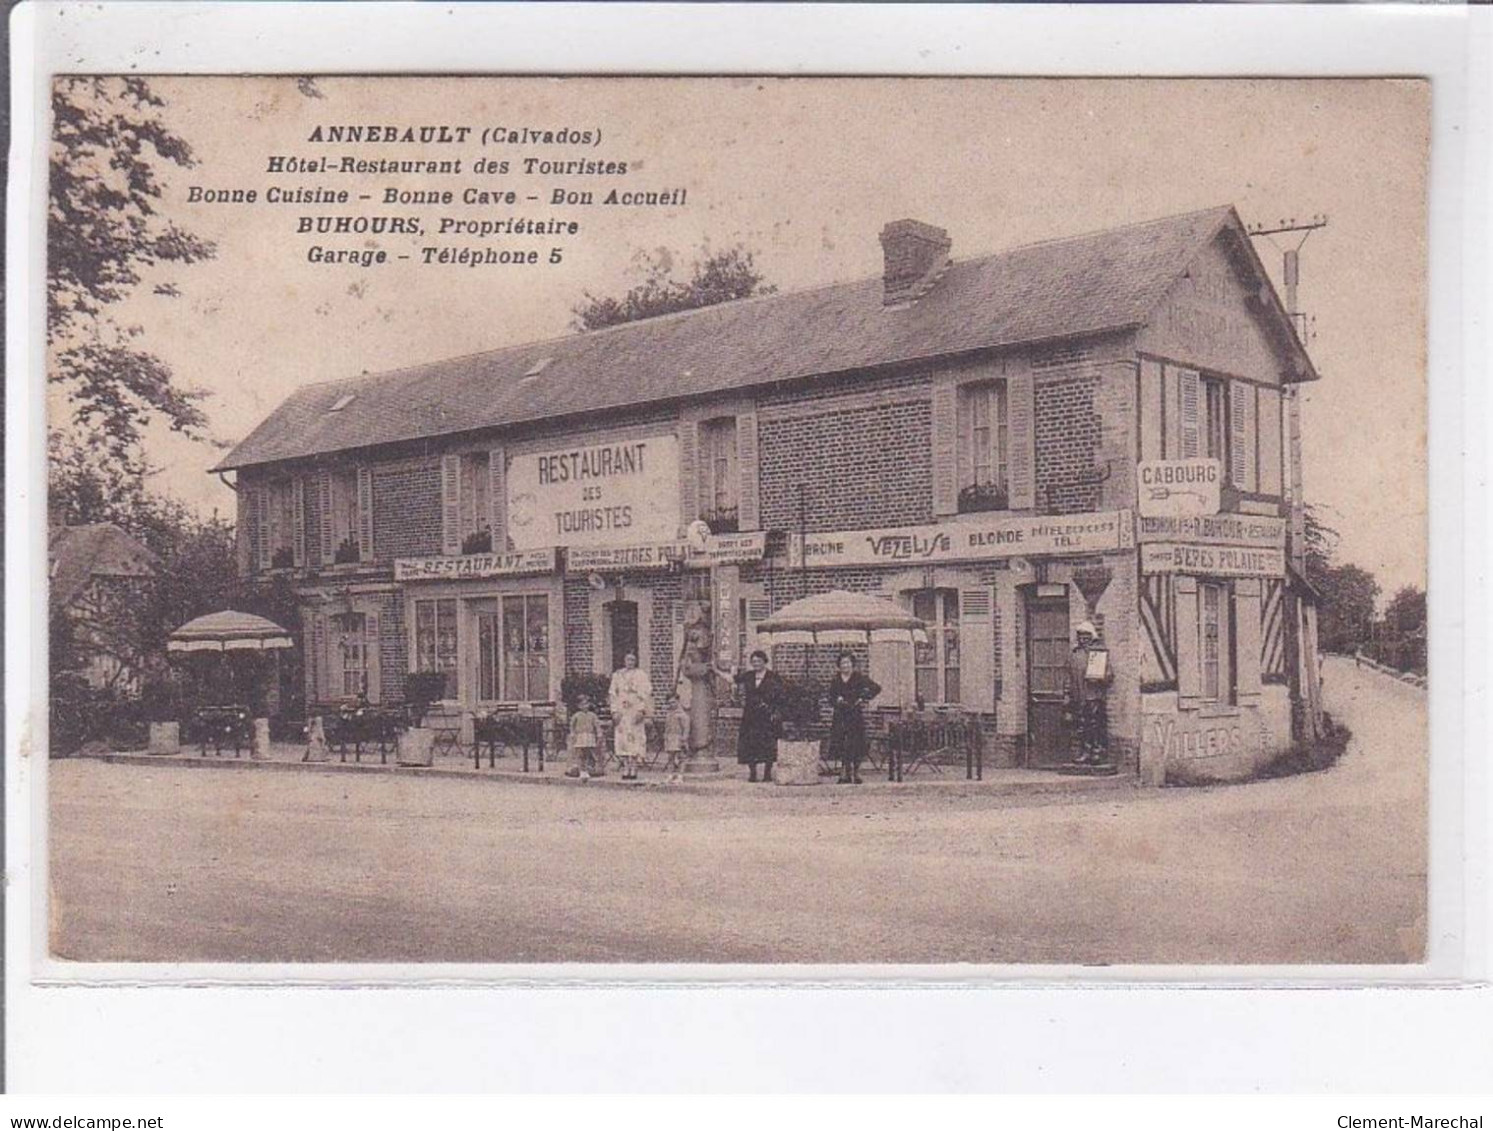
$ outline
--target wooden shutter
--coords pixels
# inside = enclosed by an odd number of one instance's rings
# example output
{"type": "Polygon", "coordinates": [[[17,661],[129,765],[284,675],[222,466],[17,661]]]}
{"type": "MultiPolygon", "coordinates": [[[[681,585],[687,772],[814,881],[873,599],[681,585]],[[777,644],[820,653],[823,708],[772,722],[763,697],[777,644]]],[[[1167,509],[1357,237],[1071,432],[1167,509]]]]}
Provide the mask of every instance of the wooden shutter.
{"type": "Polygon", "coordinates": [[[256,563],[253,552],[252,535],[252,525],[255,520],[254,511],[254,492],[252,488],[240,486],[236,498],[237,519],[235,533],[235,545],[238,571],[241,577],[246,577],[254,570],[256,563]]]}
{"type": "Polygon", "coordinates": [[[313,675],[310,681],[313,698],[319,702],[327,702],[331,697],[331,688],[327,615],[323,613],[316,613],[311,616],[312,629],[311,665],[313,669],[313,675]]]}
{"type": "Polygon", "coordinates": [[[365,660],[367,675],[368,697],[371,703],[381,703],[380,618],[377,612],[365,613],[364,628],[365,660]]]}
{"type": "Polygon", "coordinates": [[[680,524],[686,526],[697,518],[699,513],[698,503],[701,475],[699,455],[699,423],[689,419],[681,419],[677,426],[679,456],[680,524]]]}
{"type": "Polygon", "coordinates": [[[1180,458],[1198,458],[1201,453],[1200,426],[1200,403],[1201,391],[1199,373],[1194,370],[1178,369],[1179,398],[1180,458]]]}
{"type": "Polygon", "coordinates": [[[1277,496],[1282,495],[1281,455],[1282,457],[1280,395],[1276,389],[1262,387],[1259,392],[1257,428],[1258,444],[1258,490],[1263,494],[1277,496]]]}
{"type": "Polygon", "coordinates": [[[320,473],[318,484],[318,502],[321,555],[322,565],[332,565],[336,548],[334,542],[333,500],[332,479],[330,471],[324,471],[320,473]]]}
{"type": "Polygon", "coordinates": [[[1179,459],[1181,451],[1180,398],[1178,372],[1176,366],[1162,366],[1162,459],[1179,459]]]}
{"type": "Polygon", "coordinates": [[[366,467],[360,467],[357,472],[357,497],[358,515],[357,532],[359,556],[360,561],[371,561],[374,556],[374,530],[372,470],[366,467]]]}
{"type": "Polygon", "coordinates": [[[1229,408],[1229,477],[1235,487],[1242,491],[1252,491],[1251,474],[1253,459],[1253,430],[1250,418],[1253,405],[1252,386],[1242,381],[1230,381],[1229,386],[1230,403],[1229,408]]]}
{"type": "Polygon", "coordinates": [[[269,488],[259,488],[254,491],[255,528],[257,540],[257,566],[260,571],[268,570],[272,563],[272,551],[270,543],[270,512],[271,492],[269,488]]]}
{"type": "Polygon", "coordinates": [[[1162,368],[1159,362],[1143,359],[1140,364],[1139,398],[1140,454],[1141,460],[1158,460],[1163,458],[1163,391],[1162,368]]]}
{"type": "MultiPolygon", "coordinates": [[[[975,475],[974,467],[973,424],[976,397],[990,399],[988,386],[976,386],[956,389],[956,492],[973,483],[975,475]]],[[[991,435],[994,435],[996,423],[992,415],[991,422],[991,435]]]]}
{"type": "Polygon", "coordinates": [[[758,431],[758,419],[756,411],[742,412],[737,418],[737,434],[739,477],[739,529],[744,531],[761,529],[760,502],[758,431]]]}
{"type": "Polygon", "coordinates": [[[306,564],[305,497],[305,477],[297,476],[292,482],[292,531],[293,563],[295,567],[300,568],[306,564]]]}
{"type": "Polygon", "coordinates": [[[1302,447],[1300,423],[1300,400],[1296,391],[1292,388],[1286,395],[1285,409],[1288,450],[1286,464],[1287,482],[1289,486],[1291,504],[1290,517],[1290,555],[1293,567],[1299,572],[1305,572],[1305,511],[1302,478],[1302,447]]]}
{"type": "Polygon", "coordinates": [[[1182,706],[1196,706],[1201,693],[1201,654],[1198,583],[1195,577],[1174,576],[1171,580],[1176,593],[1177,666],[1179,698],[1182,706]]]}
{"type": "Polygon", "coordinates": [[[1243,705],[1252,705],[1257,702],[1261,687],[1262,654],[1261,639],[1261,582],[1259,578],[1241,578],[1234,581],[1234,656],[1235,684],[1238,700],[1243,705]]]}
{"type": "Polygon", "coordinates": [[[506,552],[507,546],[506,452],[501,448],[494,448],[489,450],[489,510],[488,521],[492,534],[492,551],[496,553],[506,552]]]}
{"type": "Polygon", "coordinates": [[[994,636],[993,589],[989,586],[960,589],[959,655],[960,663],[960,703],[968,710],[989,713],[995,711],[994,636]]]}
{"type": "Polygon", "coordinates": [[[956,458],[958,423],[957,400],[958,389],[950,376],[939,374],[933,382],[931,413],[932,417],[931,454],[933,497],[933,514],[938,515],[952,515],[957,513],[958,490],[956,458]]]}
{"type": "Polygon", "coordinates": [[[1009,455],[1009,504],[1012,510],[1029,510],[1036,508],[1036,498],[1034,436],[1035,425],[1033,377],[1029,371],[1022,370],[1011,374],[1007,380],[1009,455]]]}
{"type": "Polygon", "coordinates": [[[443,455],[441,463],[442,533],[443,553],[447,555],[459,554],[462,540],[460,517],[460,495],[461,457],[457,454],[443,455]]]}

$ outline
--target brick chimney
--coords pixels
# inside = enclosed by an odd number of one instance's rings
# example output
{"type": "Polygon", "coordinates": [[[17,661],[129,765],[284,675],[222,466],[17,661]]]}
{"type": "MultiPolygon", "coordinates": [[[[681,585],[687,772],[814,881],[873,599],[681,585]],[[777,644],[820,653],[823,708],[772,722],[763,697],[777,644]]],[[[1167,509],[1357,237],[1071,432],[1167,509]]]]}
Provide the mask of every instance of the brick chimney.
{"type": "Polygon", "coordinates": [[[901,219],[887,224],[879,235],[884,254],[884,305],[891,307],[911,304],[932,288],[948,265],[951,241],[946,230],[912,219],[901,219]]]}

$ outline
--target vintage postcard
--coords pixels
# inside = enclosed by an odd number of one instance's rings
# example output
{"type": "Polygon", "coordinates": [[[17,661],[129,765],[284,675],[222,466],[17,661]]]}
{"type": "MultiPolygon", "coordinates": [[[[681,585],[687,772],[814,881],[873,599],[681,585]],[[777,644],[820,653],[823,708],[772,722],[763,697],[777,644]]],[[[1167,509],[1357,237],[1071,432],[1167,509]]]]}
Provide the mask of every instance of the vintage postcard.
{"type": "Polygon", "coordinates": [[[49,944],[58,963],[687,964],[691,966],[1414,965],[1427,958],[1428,859],[1426,341],[1429,84],[1411,80],[190,76],[129,73],[52,80],[48,228],[49,944]]]}

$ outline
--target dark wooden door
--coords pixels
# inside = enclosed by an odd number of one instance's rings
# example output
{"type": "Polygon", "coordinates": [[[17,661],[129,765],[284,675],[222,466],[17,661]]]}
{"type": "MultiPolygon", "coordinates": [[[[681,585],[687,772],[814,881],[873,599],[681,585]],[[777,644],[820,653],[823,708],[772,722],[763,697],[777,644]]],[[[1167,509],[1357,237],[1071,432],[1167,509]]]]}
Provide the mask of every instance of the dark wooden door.
{"type": "Polygon", "coordinates": [[[1070,649],[1068,628],[1069,616],[1066,598],[1031,598],[1027,604],[1028,705],[1028,742],[1027,765],[1037,768],[1047,768],[1068,763],[1071,759],[1069,731],[1064,721],[1067,687],[1067,668],[1070,649]]]}
{"type": "Polygon", "coordinates": [[[640,665],[643,657],[639,649],[639,610],[636,602],[623,600],[610,603],[608,607],[610,613],[611,665],[614,670],[623,666],[625,656],[630,653],[638,656],[640,665]]]}

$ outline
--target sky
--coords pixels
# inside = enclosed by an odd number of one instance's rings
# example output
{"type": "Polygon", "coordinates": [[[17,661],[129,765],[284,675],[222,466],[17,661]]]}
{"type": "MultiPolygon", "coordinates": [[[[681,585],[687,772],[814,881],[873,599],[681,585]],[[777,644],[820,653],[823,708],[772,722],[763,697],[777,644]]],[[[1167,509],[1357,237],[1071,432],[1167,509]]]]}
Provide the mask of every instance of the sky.
{"type": "MultiPolygon", "coordinates": [[[[638,253],[664,248],[687,262],[703,247],[747,246],[767,280],[788,291],[881,273],[880,227],[909,216],[947,228],[957,258],[1231,202],[1247,225],[1327,214],[1302,250],[1300,305],[1313,318],[1309,349],[1323,379],[1303,393],[1305,492],[1341,536],[1338,556],[1373,571],[1387,596],[1403,585],[1426,585],[1426,185],[1430,102],[1427,84],[1400,80],[1208,80],[317,78],[313,98],[292,78],[180,77],[152,78],[165,122],[195,149],[196,168],[167,167],[162,212],[219,247],[215,260],[154,274],[118,312],[184,384],[203,389],[213,437],[224,445],[240,440],[298,386],[565,334],[583,294],[618,294],[635,282],[638,253]],[[300,217],[341,214],[474,218],[578,219],[578,236],[510,237],[503,245],[563,250],[560,265],[475,268],[418,264],[418,246],[480,242],[442,237],[387,236],[372,242],[417,258],[370,267],[308,262],[309,246],[363,247],[368,240],[297,234],[300,217]],[[270,155],[375,157],[486,158],[627,161],[627,177],[590,179],[465,174],[456,178],[268,174],[270,155]],[[323,145],[308,140],[315,125],[368,124],[455,126],[592,130],[600,145],[323,145]],[[344,187],[376,197],[350,206],[191,203],[192,188],[207,189],[344,187]],[[687,189],[684,207],[552,208],[546,194],[559,183],[586,188],[687,189]],[[438,187],[519,189],[518,206],[384,207],[385,189],[438,187]],[[152,284],[170,279],[181,297],[156,296],[152,284]]],[[[153,485],[204,512],[232,513],[232,492],[208,471],[223,449],[152,430],[153,485]]],[[[1279,285],[1280,247],[1262,238],[1256,245],[1279,285]]]]}

